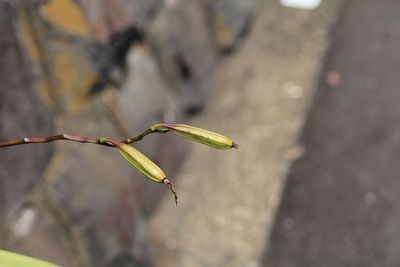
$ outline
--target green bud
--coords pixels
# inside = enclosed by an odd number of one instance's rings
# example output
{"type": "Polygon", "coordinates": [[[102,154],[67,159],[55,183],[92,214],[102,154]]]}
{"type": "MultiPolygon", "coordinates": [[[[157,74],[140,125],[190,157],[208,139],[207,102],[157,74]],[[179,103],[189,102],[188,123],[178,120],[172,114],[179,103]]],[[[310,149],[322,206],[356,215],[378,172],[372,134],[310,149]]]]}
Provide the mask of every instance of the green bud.
{"type": "Polygon", "coordinates": [[[183,124],[175,124],[161,123],[153,125],[150,129],[156,132],[165,132],[169,130],[176,134],[188,139],[207,145],[214,148],[221,149],[226,149],[235,148],[239,147],[231,139],[223,135],[203,129],[183,124]]]}

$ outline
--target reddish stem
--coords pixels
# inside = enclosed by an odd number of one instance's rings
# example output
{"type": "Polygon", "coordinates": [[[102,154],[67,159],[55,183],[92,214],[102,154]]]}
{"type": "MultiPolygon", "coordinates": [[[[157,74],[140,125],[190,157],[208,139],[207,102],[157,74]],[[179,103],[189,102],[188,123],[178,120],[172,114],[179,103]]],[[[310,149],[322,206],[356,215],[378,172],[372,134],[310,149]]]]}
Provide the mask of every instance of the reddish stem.
{"type": "MultiPolygon", "coordinates": [[[[30,137],[24,138],[0,142],[0,148],[5,147],[19,145],[37,143],[47,143],[60,140],[64,140],[77,142],[84,143],[88,143],[106,146],[115,146],[108,143],[101,143],[99,138],[96,138],[77,136],[64,133],[56,135],[45,137],[30,137]]],[[[130,144],[141,140],[147,135],[154,132],[159,132],[157,131],[153,131],[149,129],[137,136],[132,138],[128,138],[120,141],[126,144],[130,144]]]]}

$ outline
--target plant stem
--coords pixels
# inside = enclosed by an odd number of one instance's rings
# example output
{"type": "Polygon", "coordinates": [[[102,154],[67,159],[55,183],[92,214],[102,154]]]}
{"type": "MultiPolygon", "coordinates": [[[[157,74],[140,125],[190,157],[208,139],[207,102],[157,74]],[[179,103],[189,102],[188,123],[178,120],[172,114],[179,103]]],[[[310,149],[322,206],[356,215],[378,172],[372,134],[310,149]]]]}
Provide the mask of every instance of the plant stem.
{"type": "MultiPolygon", "coordinates": [[[[5,147],[19,145],[37,143],[47,143],[60,140],[72,141],[77,142],[84,143],[88,143],[106,146],[115,146],[109,143],[100,142],[100,138],[96,138],[77,136],[64,133],[60,134],[46,137],[36,137],[28,138],[30,137],[25,138],[6,141],[0,142],[0,148],[5,147]]],[[[132,138],[128,138],[120,141],[126,144],[130,144],[141,140],[147,135],[156,132],[160,131],[153,131],[149,129],[137,136],[132,138]]]]}

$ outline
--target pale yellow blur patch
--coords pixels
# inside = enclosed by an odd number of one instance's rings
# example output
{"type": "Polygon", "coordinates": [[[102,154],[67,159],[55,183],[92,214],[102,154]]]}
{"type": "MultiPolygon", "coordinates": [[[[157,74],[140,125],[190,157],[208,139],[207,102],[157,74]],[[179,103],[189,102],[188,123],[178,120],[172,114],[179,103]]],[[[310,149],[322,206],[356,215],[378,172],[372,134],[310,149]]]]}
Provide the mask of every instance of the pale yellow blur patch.
{"type": "Polygon", "coordinates": [[[57,83],[54,89],[57,90],[62,102],[66,105],[63,107],[72,112],[77,112],[85,103],[91,87],[94,83],[96,79],[96,75],[86,56],[81,51],[77,51],[77,48],[72,46],[68,43],[64,43],[60,52],[54,54],[54,59],[53,63],[55,79],[57,83]]]}
{"type": "Polygon", "coordinates": [[[87,37],[89,36],[89,30],[83,13],[79,6],[75,4],[73,0],[53,0],[42,6],[41,10],[43,17],[56,26],[65,31],[82,36],[87,37]]]}
{"type": "Polygon", "coordinates": [[[232,45],[234,41],[233,39],[233,35],[229,27],[226,23],[223,17],[217,14],[216,15],[215,22],[216,34],[217,42],[220,48],[227,48],[231,46],[232,45]]]}
{"type": "MultiPolygon", "coordinates": [[[[32,19],[26,12],[24,5],[20,5],[18,9],[19,12],[21,35],[22,42],[28,53],[29,57],[36,69],[33,73],[37,74],[36,85],[39,95],[45,104],[54,110],[63,110],[69,112],[77,112],[86,102],[91,87],[96,80],[96,73],[85,51],[80,47],[62,38],[49,38],[47,34],[47,30],[40,21],[35,18],[32,19]]],[[[47,20],[71,34],[88,35],[88,30],[87,25],[78,6],[69,0],[53,0],[41,7],[41,13],[47,20]]]]}

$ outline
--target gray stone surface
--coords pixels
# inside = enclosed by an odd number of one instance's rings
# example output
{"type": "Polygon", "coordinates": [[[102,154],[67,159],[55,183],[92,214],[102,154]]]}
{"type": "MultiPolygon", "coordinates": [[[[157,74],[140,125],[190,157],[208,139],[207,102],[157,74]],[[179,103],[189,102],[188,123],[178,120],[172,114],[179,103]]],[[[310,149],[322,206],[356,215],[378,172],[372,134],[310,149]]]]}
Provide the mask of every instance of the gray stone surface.
{"type": "MultiPolygon", "coordinates": [[[[24,146],[2,149],[0,177],[1,193],[0,218],[13,207],[13,211],[2,224],[0,231],[2,239],[0,246],[50,260],[66,266],[116,266],[127,263],[151,266],[153,259],[151,244],[146,231],[146,219],[154,210],[167,188],[148,180],[123,159],[116,150],[97,146],[63,142],[36,146],[37,150],[32,151],[32,146],[24,146]],[[35,215],[29,220],[19,219],[26,209],[22,202],[30,203],[35,215]],[[32,191],[33,186],[40,178],[42,182],[32,191]],[[26,165],[20,167],[16,163],[17,159],[26,165]],[[25,229],[22,234],[12,229],[25,229]]],[[[76,33],[89,26],[59,21],[57,16],[42,12],[49,4],[54,12],[64,8],[67,14],[74,14],[79,18],[80,6],[66,1],[50,1],[38,6],[25,2],[19,2],[20,13],[12,6],[2,2],[1,11],[5,37],[0,38],[0,45],[6,53],[0,61],[0,75],[5,81],[0,88],[4,96],[0,98],[1,140],[29,136],[46,136],[60,132],[95,137],[107,136],[119,138],[133,136],[142,132],[154,122],[177,119],[176,99],[163,80],[150,49],[132,42],[132,54],[121,53],[127,66],[121,78],[120,90],[106,86],[105,90],[91,97],[87,94],[96,77],[94,62],[87,61],[94,46],[83,36],[77,37],[76,33]],[[60,107],[54,119],[41,102],[44,97],[49,107],[60,107]],[[21,55],[28,55],[30,61],[25,62],[21,55]],[[40,88],[40,97],[33,91],[40,88]],[[45,22],[40,18],[43,14],[47,15],[45,22]],[[34,69],[36,84],[32,73],[34,69]],[[46,97],[48,93],[55,97],[46,97]]],[[[143,145],[137,146],[172,175],[176,172],[185,150],[183,145],[177,145],[174,138],[159,135],[146,138],[143,145]]],[[[100,20],[107,20],[102,16],[115,18],[115,23],[106,29],[92,30],[93,40],[100,41],[112,34],[135,24],[125,16],[116,18],[114,13],[124,7],[127,1],[118,1],[105,10],[106,3],[101,6],[100,20]]],[[[142,2],[132,8],[137,13],[140,5],[151,4],[142,2]]],[[[85,5],[97,6],[93,2],[85,1],[85,5]]],[[[127,8],[125,15],[133,10],[127,8]]]]}
{"type": "Polygon", "coordinates": [[[295,141],[303,125],[308,107],[314,91],[314,82],[319,72],[320,61],[328,44],[326,37],[341,2],[335,0],[327,1],[317,10],[312,12],[283,8],[275,0],[265,1],[257,7],[259,16],[252,32],[237,52],[222,62],[217,71],[208,109],[191,124],[220,132],[231,137],[240,145],[238,150],[221,151],[191,143],[191,153],[177,178],[176,189],[180,197],[177,209],[166,199],[151,219],[151,233],[160,245],[158,266],[229,267],[257,266],[265,248],[265,240],[269,234],[291,160],[301,156],[303,148],[296,146],[295,141]]]}
{"type": "Polygon", "coordinates": [[[41,259],[44,259],[62,266],[81,266],[79,261],[75,256],[71,241],[65,238],[65,229],[49,214],[49,210],[43,206],[41,207],[29,205],[24,205],[8,219],[13,223],[9,226],[7,249],[20,253],[41,259]]]}
{"type": "Polygon", "coordinates": [[[301,140],[305,147],[306,153],[304,158],[294,163],[290,173],[271,238],[268,242],[263,266],[287,267],[342,266],[400,266],[400,246],[399,151],[400,143],[399,139],[400,97],[398,72],[400,68],[400,20],[398,14],[400,2],[394,0],[381,2],[370,0],[353,0],[345,4],[332,34],[332,45],[326,59],[317,94],[310,112],[301,140]]]}
{"type": "MultiPolygon", "coordinates": [[[[0,62],[0,78],[1,82],[0,91],[0,140],[6,140],[38,135],[45,135],[52,132],[54,128],[51,114],[41,101],[33,85],[33,76],[29,67],[29,63],[19,42],[19,33],[16,27],[16,22],[15,18],[16,12],[12,4],[7,1],[2,1],[0,4],[0,49],[1,53],[0,62]]],[[[25,197],[27,193],[41,177],[42,172],[44,171],[52,154],[53,149],[52,145],[44,146],[29,145],[13,148],[2,148],[0,152],[0,218],[6,214],[12,209],[17,207],[25,197]]]]}
{"type": "Polygon", "coordinates": [[[201,1],[194,0],[174,1],[165,1],[165,5],[152,25],[150,33],[150,38],[158,57],[161,69],[165,78],[175,91],[175,93],[179,98],[179,107],[187,113],[192,114],[198,113],[205,105],[210,88],[210,82],[213,77],[213,73],[217,58],[217,48],[214,37],[210,19],[205,6],[201,1]]]}
{"type": "Polygon", "coordinates": [[[92,38],[97,41],[102,42],[106,42],[114,33],[123,31],[132,26],[142,29],[145,29],[152,20],[154,15],[156,14],[161,5],[162,0],[115,0],[111,1],[105,0],[81,0],[80,2],[86,15],[85,16],[89,25],[92,38]]]}
{"type": "Polygon", "coordinates": [[[224,51],[230,51],[236,47],[240,41],[250,28],[256,12],[257,2],[256,0],[209,0],[209,4],[213,15],[212,18],[214,26],[214,30],[219,48],[224,51]]]}

